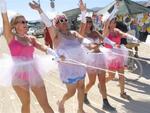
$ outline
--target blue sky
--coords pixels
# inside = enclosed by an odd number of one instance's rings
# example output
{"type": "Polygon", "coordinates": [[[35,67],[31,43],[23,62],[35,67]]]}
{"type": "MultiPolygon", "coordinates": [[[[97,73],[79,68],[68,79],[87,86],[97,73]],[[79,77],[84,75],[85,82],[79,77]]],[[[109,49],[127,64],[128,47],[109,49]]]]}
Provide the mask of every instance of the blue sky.
{"type": "MultiPolygon", "coordinates": [[[[9,16],[10,15],[13,15],[15,11],[16,12],[17,12],[24,15],[25,16],[27,20],[36,20],[40,19],[38,14],[34,11],[28,6],[28,3],[32,1],[33,0],[6,0],[7,2],[7,8],[10,12],[9,16]]],[[[60,12],[71,9],[78,7],[78,4],[79,0],[55,0],[55,11],[60,12]]],[[[112,0],[82,0],[86,3],[87,7],[88,8],[99,7],[103,7],[112,2],[112,0]]],[[[54,12],[50,7],[50,0],[40,0],[41,4],[41,6],[46,13],[54,12]]],[[[132,0],[135,1],[143,1],[141,0],[132,0]]],[[[0,25],[1,27],[1,23],[0,21],[0,25]]],[[[39,0],[34,0],[37,1],[39,0]]],[[[0,20],[1,22],[1,18],[0,20]]]]}

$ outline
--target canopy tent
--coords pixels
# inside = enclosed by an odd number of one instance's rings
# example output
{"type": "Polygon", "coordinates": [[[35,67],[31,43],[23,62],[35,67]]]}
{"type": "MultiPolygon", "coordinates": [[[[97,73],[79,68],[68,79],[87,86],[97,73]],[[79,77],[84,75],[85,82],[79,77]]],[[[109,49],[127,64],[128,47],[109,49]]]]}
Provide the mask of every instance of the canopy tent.
{"type": "Polygon", "coordinates": [[[146,3],[146,5],[144,6],[149,7],[150,7],[150,0],[146,3]]]}
{"type": "MultiPolygon", "coordinates": [[[[116,14],[122,15],[129,14],[129,15],[142,13],[149,12],[150,12],[150,9],[145,7],[144,6],[137,3],[133,1],[129,0],[120,0],[119,9],[118,13],[116,14]]],[[[103,9],[97,12],[98,15],[107,13],[108,11],[110,13],[114,8],[114,3],[115,5],[116,1],[114,1],[111,3],[103,9]]]]}

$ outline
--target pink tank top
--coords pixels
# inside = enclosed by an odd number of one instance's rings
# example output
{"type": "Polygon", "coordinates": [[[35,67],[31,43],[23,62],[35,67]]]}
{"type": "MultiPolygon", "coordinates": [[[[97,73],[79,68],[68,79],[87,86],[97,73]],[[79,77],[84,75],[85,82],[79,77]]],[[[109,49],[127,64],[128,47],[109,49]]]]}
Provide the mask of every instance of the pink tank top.
{"type": "Polygon", "coordinates": [[[15,36],[9,44],[10,51],[12,56],[15,57],[19,58],[32,59],[33,57],[34,48],[33,45],[25,45],[20,42],[17,40],[16,40],[15,36]]]}
{"type": "MultiPolygon", "coordinates": [[[[115,33],[117,34],[115,36],[111,34],[108,35],[108,38],[112,41],[119,45],[120,45],[121,41],[121,37],[119,33],[115,33]]],[[[112,46],[108,44],[103,45],[108,48],[112,48],[112,46]]]]}

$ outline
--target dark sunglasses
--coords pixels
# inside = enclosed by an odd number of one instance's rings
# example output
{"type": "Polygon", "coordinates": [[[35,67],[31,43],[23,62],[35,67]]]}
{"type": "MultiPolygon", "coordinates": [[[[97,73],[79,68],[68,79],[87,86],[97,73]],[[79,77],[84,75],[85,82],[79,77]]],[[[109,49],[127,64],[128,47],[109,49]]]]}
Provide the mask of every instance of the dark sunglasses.
{"type": "Polygon", "coordinates": [[[26,24],[29,22],[27,21],[19,21],[16,23],[26,24]]]}
{"type": "Polygon", "coordinates": [[[63,19],[57,20],[59,21],[55,24],[61,23],[62,24],[67,22],[69,21],[65,18],[63,19]]]}
{"type": "Polygon", "coordinates": [[[88,21],[86,22],[88,23],[92,23],[92,21],[90,20],[88,21]]]}

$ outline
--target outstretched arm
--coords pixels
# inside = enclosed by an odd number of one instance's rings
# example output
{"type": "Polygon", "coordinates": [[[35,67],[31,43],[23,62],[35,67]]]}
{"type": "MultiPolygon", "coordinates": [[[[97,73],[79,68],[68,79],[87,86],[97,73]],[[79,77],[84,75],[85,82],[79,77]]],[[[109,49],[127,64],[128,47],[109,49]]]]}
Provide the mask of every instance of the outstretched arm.
{"type": "Polygon", "coordinates": [[[86,12],[86,7],[82,0],[80,0],[79,3],[79,5],[81,13],[81,22],[79,30],[79,35],[80,33],[83,37],[85,35],[86,21],[86,16],[87,10],[86,12]]]}
{"type": "Polygon", "coordinates": [[[7,41],[8,44],[12,39],[13,37],[13,35],[11,31],[11,25],[10,25],[7,13],[6,1],[4,0],[0,0],[0,6],[2,18],[3,24],[3,34],[5,38],[7,41]]]}
{"type": "Polygon", "coordinates": [[[45,23],[46,27],[48,27],[48,29],[53,40],[56,36],[57,34],[57,33],[52,23],[52,19],[51,21],[43,11],[40,6],[37,2],[33,1],[32,4],[30,1],[29,5],[32,9],[37,10],[40,15],[41,18],[44,23],[45,23]]]}

